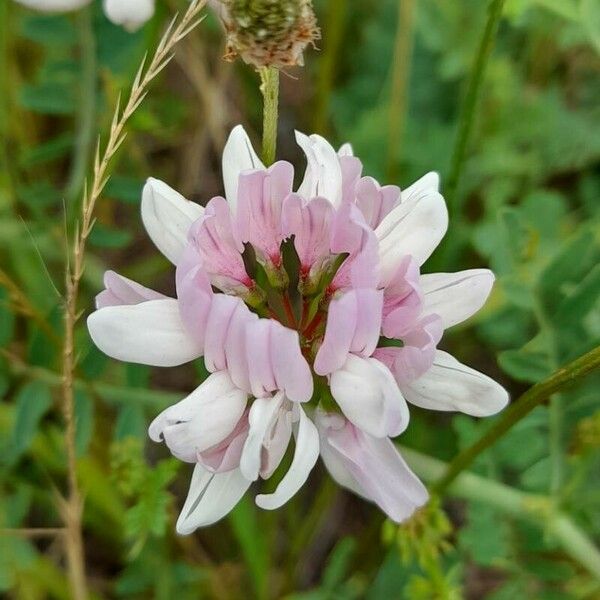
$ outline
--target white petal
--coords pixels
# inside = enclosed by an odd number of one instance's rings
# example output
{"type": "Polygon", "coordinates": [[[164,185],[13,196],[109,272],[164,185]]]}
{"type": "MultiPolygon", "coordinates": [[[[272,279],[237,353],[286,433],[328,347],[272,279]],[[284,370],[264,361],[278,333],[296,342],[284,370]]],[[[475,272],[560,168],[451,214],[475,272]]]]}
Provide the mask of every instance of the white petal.
{"type": "Polygon", "coordinates": [[[433,192],[439,192],[439,187],[440,181],[439,174],[435,172],[429,172],[411,185],[401,191],[401,202],[406,204],[415,203],[423,196],[433,192]]]}
{"type": "Polygon", "coordinates": [[[302,486],[306,481],[319,456],[319,435],[317,429],[313,423],[298,404],[300,418],[293,461],[288,471],[272,494],[258,495],[256,499],[256,504],[263,509],[272,510],[278,508],[287,502],[302,486]]]}
{"type": "Polygon", "coordinates": [[[448,353],[437,350],[433,366],[423,376],[402,388],[406,399],[410,402],[423,408],[444,411],[457,411],[479,417],[492,415],[500,411],[507,405],[509,398],[507,391],[491,378],[459,362],[448,353]]]}
{"type": "Polygon", "coordinates": [[[242,453],[240,461],[240,467],[241,471],[248,480],[255,481],[258,477],[261,466],[261,460],[262,448],[266,433],[272,426],[277,415],[284,398],[283,393],[279,393],[274,396],[266,398],[257,398],[253,403],[249,412],[249,432],[242,453]]]}
{"type": "Polygon", "coordinates": [[[354,156],[353,148],[351,144],[349,143],[345,143],[339,148],[338,152],[338,156],[354,156]]]}
{"type": "Polygon", "coordinates": [[[246,170],[253,169],[264,169],[265,167],[255,152],[248,136],[244,129],[241,125],[237,125],[231,132],[224,148],[222,159],[222,167],[226,200],[230,205],[232,213],[235,213],[237,205],[237,199],[238,181],[240,173],[246,170]]]}
{"type": "Polygon", "coordinates": [[[448,223],[448,212],[443,198],[437,191],[424,195],[415,203],[406,204],[403,202],[389,213],[375,230],[379,243],[382,282],[386,285],[394,274],[403,258],[408,255],[412,256],[418,265],[422,265],[441,241],[447,229],[448,223]]]}
{"type": "Polygon", "coordinates": [[[247,394],[242,390],[237,388],[225,370],[211,375],[187,397],[166,409],[156,417],[149,427],[149,437],[158,443],[163,439],[174,456],[186,462],[197,462],[197,455],[223,441],[233,432],[244,412],[247,402],[247,394]]]}
{"type": "Polygon", "coordinates": [[[157,179],[149,178],[143,189],[141,207],[142,220],[150,237],[160,251],[173,263],[177,263],[187,243],[187,236],[190,226],[204,214],[204,208],[193,202],[186,200],[183,196],[163,182],[157,179]]]}
{"type": "Polygon", "coordinates": [[[89,4],[92,0],[16,0],[18,3],[30,8],[46,12],[60,12],[73,10],[89,4]]]}
{"type": "Polygon", "coordinates": [[[333,372],[330,378],[331,393],[345,415],[354,425],[376,437],[397,436],[407,427],[409,419],[408,409],[401,392],[392,374],[387,367],[375,359],[359,357],[350,353],[342,369],[333,372]]]}
{"type": "Polygon", "coordinates": [[[433,313],[438,314],[442,319],[444,330],[467,319],[479,310],[485,303],[491,291],[495,277],[492,272],[486,269],[474,269],[453,273],[439,273],[423,275],[420,280],[424,297],[424,313],[428,314],[433,313]]]}
{"type": "Polygon", "coordinates": [[[88,317],[87,324],[91,337],[99,349],[108,355],[119,360],[155,366],[174,366],[188,362],[200,356],[202,352],[200,345],[186,332],[180,317],[177,299],[163,299],[144,302],[134,305],[110,306],[97,310],[88,317]]]}
{"type": "Polygon", "coordinates": [[[234,508],[248,488],[251,483],[243,477],[239,469],[221,473],[211,473],[199,464],[195,466],[187,498],[177,522],[176,529],[178,533],[184,535],[192,533],[196,528],[210,525],[221,519],[234,508]]]}
{"type": "Polygon", "coordinates": [[[342,173],[338,156],[334,148],[321,136],[314,134],[309,137],[300,132],[296,131],[296,140],[306,154],[307,160],[307,166],[304,178],[298,190],[298,194],[308,200],[318,196],[326,198],[336,207],[340,206],[342,195],[342,173]]]}
{"type": "Polygon", "coordinates": [[[328,442],[321,444],[320,454],[324,464],[329,473],[336,483],[368,501],[373,501],[366,492],[356,480],[348,468],[347,461],[341,456],[339,452],[333,449],[328,442]]]}
{"type": "Polygon", "coordinates": [[[118,25],[122,26],[127,30],[132,32],[138,29],[154,15],[154,0],[104,0],[103,5],[105,14],[109,20],[118,25]]]}
{"type": "Polygon", "coordinates": [[[410,470],[400,454],[389,438],[375,438],[346,421],[339,422],[339,417],[317,411],[316,417],[321,439],[321,455],[327,468],[338,483],[363,497],[376,503],[391,518],[397,522],[401,522],[412,515],[416,509],[427,501],[427,492],[424,486],[410,470]]]}

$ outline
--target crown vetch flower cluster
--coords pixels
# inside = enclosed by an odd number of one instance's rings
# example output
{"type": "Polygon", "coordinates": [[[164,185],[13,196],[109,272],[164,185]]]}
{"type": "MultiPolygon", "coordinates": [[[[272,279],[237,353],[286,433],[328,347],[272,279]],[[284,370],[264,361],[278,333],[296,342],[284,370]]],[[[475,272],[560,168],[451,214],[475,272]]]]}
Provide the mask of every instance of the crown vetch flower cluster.
{"type": "Polygon", "coordinates": [[[425,408],[484,416],[500,411],[509,400],[505,390],[488,377],[464,365],[437,347],[444,330],[468,318],[484,304],[493,284],[492,272],[482,269],[424,275],[419,270],[446,232],[448,217],[435,172],[426,175],[404,191],[362,175],[362,166],[347,144],[337,152],[320,136],[295,135],[308,160],[301,186],[294,192],[292,164],[280,161],[265,169],[241,125],[233,129],[223,153],[224,197],[213,197],[203,209],[157,179],[149,179],[142,194],[142,220],[155,245],[176,267],[177,299],[164,296],[110,271],[105,275],[105,290],[97,296],[97,310],[88,319],[89,332],[99,348],[116,359],[158,366],[174,366],[203,357],[210,376],[185,399],[163,411],[149,427],[150,438],[165,442],[175,457],[195,465],[189,493],[176,527],[181,534],[215,522],[230,511],[255,480],[269,478],[278,467],[293,437],[295,448],[291,465],[273,493],[257,495],[256,503],[265,510],[280,507],[302,487],[320,455],[335,481],[378,505],[393,520],[401,522],[427,501],[427,492],[389,439],[405,431],[410,417],[407,402],[425,408]]]}

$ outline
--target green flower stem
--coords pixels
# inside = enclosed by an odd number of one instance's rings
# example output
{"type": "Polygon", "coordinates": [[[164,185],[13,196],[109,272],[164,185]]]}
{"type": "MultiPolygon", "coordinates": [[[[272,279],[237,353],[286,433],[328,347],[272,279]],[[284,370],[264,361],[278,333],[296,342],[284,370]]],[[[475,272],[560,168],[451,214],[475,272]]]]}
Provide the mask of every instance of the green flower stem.
{"type": "Polygon", "coordinates": [[[445,191],[449,209],[456,211],[456,193],[463,167],[468,143],[473,124],[476,114],[477,104],[488,60],[493,46],[504,4],[504,0],[491,0],[487,22],[480,41],[476,57],[471,72],[467,86],[467,91],[460,110],[458,132],[451,160],[450,172],[448,178],[445,191]]]}
{"type": "MultiPolygon", "coordinates": [[[[600,552],[586,535],[567,515],[556,509],[552,499],[545,496],[526,493],[502,484],[468,472],[464,472],[457,476],[447,488],[447,493],[453,496],[487,504],[513,517],[532,523],[551,535],[573,559],[583,566],[598,579],[600,579],[600,552]]],[[[402,454],[413,471],[425,481],[438,481],[448,469],[448,464],[410,449],[401,448],[402,454]]]]}
{"type": "Polygon", "coordinates": [[[71,169],[65,192],[69,214],[77,212],[76,202],[81,193],[95,143],[96,111],[96,47],[93,29],[93,21],[92,8],[88,7],[80,11],[77,16],[80,42],[81,64],[80,89],[78,101],[78,112],[76,116],[76,124],[77,132],[73,152],[71,169]]]}
{"type": "Polygon", "coordinates": [[[336,74],[336,67],[342,46],[347,19],[349,0],[331,0],[328,4],[326,22],[324,28],[324,44],[319,63],[318,79],[316,85],[315,112],[314,110],[313,130],[318,133],[325,134],[327,130],[332,89],[336,74]]]}
{"type": "MultiPolygon", "coordinates": [[[[169,405],[174,404],[184,397],[185,393],[180,393],[115,385],[96,381],[92,383],[76,377],[73,382],[75,390],[86,391],[98,396],[108,403],[118,405],[125,403],[133,403],[158,409],[162,409],[169,405]]],[[[0,358],[6,359],[13,375],[43,382],[49,386],[59,388],[62,384],[62,376],[58,373],[48,369],[27,364],[18,357],[6,351],[0,349],[0,358]]]]}
{"type": "Polygon", "coordinates": [[[279,78],[279,70],[274,67],[264,67],[259,69],[259,73],[261,81],[260,89],[263,96],[263,130],[262,153],[262,159],[266,166],[270,165],[274,162],[276,154],[278,116],[279,78]]]}
{"type": "Polygon", "coordinates": [[[471,465],[478,456],[497,441],[509,430],[537,406],[546,400],[555,393],[600,367],[600,345],[594,349],[555,372],[548,379],[533,386],[508,407],[488,432],[475,443],[458,454],[450,463],[447,470],[433,486],[433,492],[442,493],[460,473],[471,465]]]}
{"type": "Polygon", "coordinates": [[[15,187],[13,164],[10,159],[11,155],[9,148],[9,127],[11,111],[10,102],[10,82],[11,76],[9,64],[10,49],[9,42],[9,2],[0,3],[0,192],[5,195],[6,205],[0,206],[3,211],[15,202],[14,186],[15,187]]]}
{"type": "MultiPolygon", "coordinates": [[[[554,394],[549,400],[548,423],[549,453],[551,470],[550,475],[550,492],[556,496],[561,490],[564,476],[563,421],[563,400],[560,394],[554,394]]],[[[552,322],[547,314],[540,294],[536,291],[535,298],[534,313],[541,332],[545,336],[549,357],[550,367],[554,370],[560,366],[559,359],[559,348],[552,322]]]]}
{"type": "Polygon", "coordinates": [[[403,136],[408,106],[408,97],[407,93],[410,75],[410,68],[414,37],[415,13],[415,0],[400,0],[398,8],[398,18],[392,67],[392,85],[389,109],[388,148],[387,165],[387,174],[390,181],[395,180],[399,157],[399,149],[403,136]]]}

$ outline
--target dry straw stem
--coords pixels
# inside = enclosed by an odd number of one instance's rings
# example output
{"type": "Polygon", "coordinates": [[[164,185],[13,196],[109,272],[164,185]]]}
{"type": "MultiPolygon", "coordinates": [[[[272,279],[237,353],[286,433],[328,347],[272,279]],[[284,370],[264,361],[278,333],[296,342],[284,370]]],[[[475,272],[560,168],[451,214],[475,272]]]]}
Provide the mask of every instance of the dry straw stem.
{"type": "Polygon", "coordinates": [[[68,497],[62,501],[61,511],[66,528],[65,539],[67,562],[73,597],[77,600],[85,599],[88,595],[85,573],[84,551],[81,531],[82,499],[78,486],[76,471],[74,400],[74,374],[76,361],[74,345],[74,330],[79,317],[77,307],[80,282],[83,274],[86,244],[94,224],[94,211],[96,203],[108,180],[108,165],[126,137],[124,126],[145,98],[149,84],[163,70],[173,57],[172,51],[177,44],[200,23],[199,15],[207,0],[194,0],[180,20],[176,15],[170,23],[149,63],[144,59],[135,77],[127,103],[122,110],[118,101],[114,114],[106,147],[102,153],[98,141],[91,184],[85,187],[82,205],[82,215],[76,229],[71,256],[68,256],[65,279],[64,341],[62,377],[63,409],[65,424],[65,439],[68,475],[68,497]]]}

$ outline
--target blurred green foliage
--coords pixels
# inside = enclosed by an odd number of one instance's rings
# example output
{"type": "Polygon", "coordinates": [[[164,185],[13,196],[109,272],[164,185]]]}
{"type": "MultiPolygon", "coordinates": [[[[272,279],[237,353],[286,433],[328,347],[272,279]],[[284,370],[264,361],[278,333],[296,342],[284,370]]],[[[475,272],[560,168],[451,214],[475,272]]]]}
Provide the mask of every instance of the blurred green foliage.
{"type": "MultiPolygon", "coordinates": [[[[166,372],[109,361],[92,347],[82,320],[76,338],[78,353],[76,410],[79,474],[86,504],[84,523],[88,572],[97,598],[288,598],[296,600],[406,599],[591,599],[600,597],[600,585],[541,525],[479,500],[446,500],[399,529],[383,520],[376,509],[334,488],[320,469],[284,511],[261,513],[246,499],[226,521],[185,539],[174,535],[174,521],[186,490],[189,470],[146,441],[146,426],[159,409],[189,391],[203,375],[201,367],[166,372]]],[[[506,0],[494,51],[488,64],[466,162],[455,198],[449,235],[426,268],[447,271],[487,265],[498,275],[496,289],[484,312],[447,336],[443,345],[464,361],[502,381],[514,396],[600,342],[600,4],[593,0],[506,0]]],[[[68,15],[39,15],[5,0],[0,3],[0,388],[0,592],[15,598],[69,598],[58,536],[26,535],[16,529],[62,527],[54,490],[65,485],[65,461],[58,396],[61,338],[61,303],[66,231],[72,233],[83,182],[98,133],[106,132],[119,91],[127,88],[145,51],[156,44],[166,20],[179,2],[158,0],[156,17],[138,33],[129,34],[107,22],[97,1],[90,10],[68,15]]],[[[398,0],[316,1],[323,32],[321,52],[309,51],[306,68],[282,77],[280,154],[299,164],[300,153],[291,142],[291,130],[321,128],[336,142],[351,141],[368,174],[384,180],[392,143],[398,184],[406,185],[430,169],[447,176],[456,135],[458,112],[486,17],[487,2],[480,0],[420,0],[412,30],[398,28],[398,0]],[[408,99],[401,138],[388,140],[389,112],[398,108],[389,94],[394,70],[408,78],[408,99]],[[392,62],[396,35],[414,37],[411,65],[392,62]]],[[[144,237],[137,204],[144,178],[155,175],[201,203],[220,192],[220,153],[229,125],[243,119],[254,134],[260,129],[260,101],[255,74],[242,65],[221,62],[222,40],[215,18],[209,18],[184,44],[134,118],[99,207],[84,278],[83,313],[89,312],[107,266],[168,292],[173,286],[167,263],[144,237]]],[[[593,376],[534,411],[477,461],[473,469],[486,479],[551,498],[590,537],[600,541],[599,376],[593,376]]],[[[402,444],[445,460],[480,437],[494,421],[416,411],[402,444]]]]}

